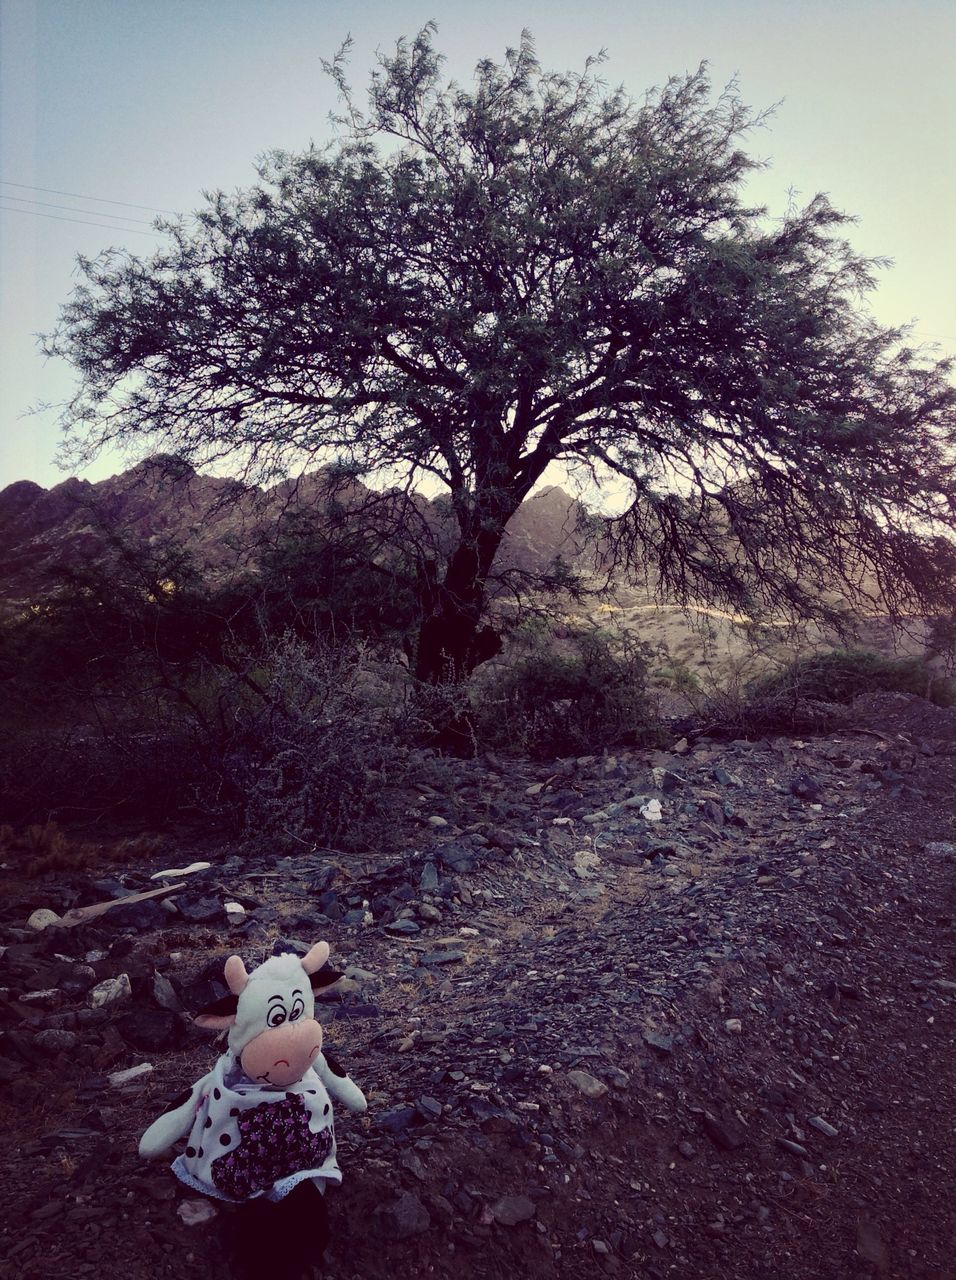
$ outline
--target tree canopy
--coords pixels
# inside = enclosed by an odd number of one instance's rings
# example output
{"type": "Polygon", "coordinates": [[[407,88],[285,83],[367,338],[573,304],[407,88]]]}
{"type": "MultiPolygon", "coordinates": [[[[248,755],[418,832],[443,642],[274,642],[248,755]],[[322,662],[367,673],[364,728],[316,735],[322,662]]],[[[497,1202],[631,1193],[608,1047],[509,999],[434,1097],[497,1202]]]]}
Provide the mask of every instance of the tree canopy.
{"type": "Polygon", "coordinates": [[[662,593],[748,611],[819,612],[836,586],[848,600],[877,586],[890,609],[936,612],[956,584],[953,384],[949,364],[907,347],[905,330],[878,326],[863,305],[880,262],[859,257],[845,238],[850,219],[821,195],[776,221],[746,202],[746,177],[759,166],[741,143],[762,118],[743,104],[734,84],[714,96],[705,67],[636,99],[605,86],[592,59],[578,75],[543,71],[527,34],[502,62],[481,61],[470,86],[447,85],[431,25],[377,62],[364,110],[346,80],[347,48],[326,66],[342,93],[335,139],[301,154],[274,153],[259,164],[259,184],[237,195],[213,194],[195,218],[164,223],[168,243],[148,259],[112,251],[81,263],[86,279],[67,305],[47,349],[72,361],[82,378],[64,424],[83,457],[117,442],[174,452],[197,465],[225,459],[261,480],[335,460],[350,474],[411,487],[427,478],[448,493],[458,541],[441,564],[422,572],[418,672],[424,678],[467,674],[493,647],[483,629],[487,582],[507,521],[553,463],[578,466],[629,495],[607,541],[620,563],[649,570],[662,593]]]}

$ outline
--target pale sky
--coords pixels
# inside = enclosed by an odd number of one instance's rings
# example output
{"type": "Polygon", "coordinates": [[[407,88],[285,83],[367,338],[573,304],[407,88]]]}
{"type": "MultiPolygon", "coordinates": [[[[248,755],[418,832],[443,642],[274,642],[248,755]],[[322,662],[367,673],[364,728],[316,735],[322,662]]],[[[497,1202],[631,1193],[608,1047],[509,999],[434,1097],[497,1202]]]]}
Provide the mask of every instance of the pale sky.
{"type": "MultiPolygon", "coordinates": [[[[716,88],[737,76],[742,99],[758,109],[781,102],[769,127],[751,135],[747,149],[773,166],[752,181],[749,197],[781,215],[792,187],[805,202],[818,190],[861,220],[850,236],[858,251],[894,259],[870,305],[882,323],[916,322],[915,336],[956,354],[956,4],[949,0],[643,0],[610,0],[587,12],[579,0],[528,0],[524,3],[391,0],[0,0],[0,488],[20,478],[52,485],[65,478],[53,461],[59,438],[56,410],[24,416],[38,401],[62,402],[72,386],[70,369],[39,354],[35,334],[50,330],[75,281],[75,257],[113,245],[148,254],[157,242],[145,224],[158,211],[190,212],[200,207],[202,190],[241,188],[255,182],[254,159],[272,148],[296,150],[327,138],[334,91],[319,67],[353,33],[352,83],[364,89],[375,52],[435,18],[448,77],[467,82],[480,57],[500,58],[528,27],[546,69],[581,69],[586,55],[606,47],[605,79],[635,95],[708,59],[716,88]]],[[[124,461],[113,454],[82,473],[94,481],[122,469],[124,461]]]]}

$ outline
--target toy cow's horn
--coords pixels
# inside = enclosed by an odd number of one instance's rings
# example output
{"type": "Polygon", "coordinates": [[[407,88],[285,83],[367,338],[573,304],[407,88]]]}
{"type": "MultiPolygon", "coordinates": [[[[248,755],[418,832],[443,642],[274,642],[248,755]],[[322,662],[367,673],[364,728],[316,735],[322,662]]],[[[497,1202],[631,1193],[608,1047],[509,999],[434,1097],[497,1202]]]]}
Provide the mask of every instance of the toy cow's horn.
{"type": "Polygon", "coordinates": [[[315,944],[301,960],[304,970],[311,975],[321,969],[328,961],[330,949],[327,942],[322,941],[315,944]]]}
{"type": "Polygon", "coordinates": [[[232,955],[226,962],[224,972],[227,985],[232,993],[237,997],[242,993],[249,979],[242,959],[237,955],[232,955]]]}

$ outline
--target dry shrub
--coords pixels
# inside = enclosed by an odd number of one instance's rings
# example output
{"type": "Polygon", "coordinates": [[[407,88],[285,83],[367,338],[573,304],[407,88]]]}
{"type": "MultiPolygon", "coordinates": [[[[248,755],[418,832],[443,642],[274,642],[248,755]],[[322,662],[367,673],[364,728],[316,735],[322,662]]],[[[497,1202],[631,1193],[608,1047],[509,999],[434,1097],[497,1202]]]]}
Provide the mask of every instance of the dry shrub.
{"type": "Polygon", "coordinates": [[[474,702],[476,733],[483,744],[496,749],[542,759],[593,752],[608,747],[643,745],[657,740],[661,730],[647,689],[649,650],[624,632],[618,636],[601,629],[590,628],[570,633],[559,652],[551,640],[540,640],[528,654],[478,680],[474,702]]]}
{"type": "Polygon", "coordinates": [[[31,824],[18,832],[9,824],[0,825],[0,857],[10,862],[22,875],[35,878],[51,872],[80,871],[105,863],[117,864],[140,863],[159,850],[162,843],[161,837],[146,835],[110,843],[78,839],[65,833],[56,821],[49,820],[44,823],[31,824]]]}
{"type": "Polygon", "coordinates": [[[265,698],[258,706],[243,705],[223,754],[223,773],[242,810],[243,833],[293,851],[321,845],[356,851],[387,846],[394,840],[393,790],[406,776],[406,754],[389,707],[387,682],[375,680],[371,663],[361,649],[310,644],[288,637],[277,645],[259,679],[265,698]]]}
{"type": "Polygon", "coordinates": [[[208,789],[214,754],[209,752],[208,737],[182,710],[158,701],[153,730],[142,731],[138,714],[127,722],[120,711],[99,729],[88,725],[67,729],[20,730],[0,740],[0,790],[5,795],[4,815],[19,824],[44,823],[52,819],[93,823],[103,819],[131,815],[155,825],[190,807],[196,796],[208,789]]]}
{"type": "Polygon", "coordinates": [[[6,797],[5,816],[22,825],[55,819],[90,823],[130,816],[155,826],[182,816],[202,817],[233,834],[268,838],[272,846],[291,850],[322,845],[361,850],[387,843],[393,831],[388,786],[403,775],[404,755],[388,705],[390,689],[360,648],[287,637],[261,637],[256,646],[232,651],[224,663],[195,664],[183,678],[140,692],[118,685],[97,702],[95,723],[68,729],[20,730],[0,740],[0,788],[6,797]]]}
{"type": "Polygon", "coordinates": [[[852,723],[851,702],[862,694],[878,692],[899,692],[932,697],[943,706],[953,704],[952,682],[935,678],[924,657],[895,658],[864,649],[831,649],[800,655],[753,676],[744,663],[719,687],[709,689],[696,711],[710,731],[745,737],[771,733],[834,733],[852,723]]]}
{"type": "Polygon", "coordinates": [[[937,678],[925,658],[919,656],[891,657],[866,649],[832,649],[799,657],[778,671],[770,672],[753,681],[748,691],[752,699],[814,700],[848,704],[861,694],[877,692],[901,692],[924,696],[943,706],[952,705],[954,700],[953,681],[937,678]]]}

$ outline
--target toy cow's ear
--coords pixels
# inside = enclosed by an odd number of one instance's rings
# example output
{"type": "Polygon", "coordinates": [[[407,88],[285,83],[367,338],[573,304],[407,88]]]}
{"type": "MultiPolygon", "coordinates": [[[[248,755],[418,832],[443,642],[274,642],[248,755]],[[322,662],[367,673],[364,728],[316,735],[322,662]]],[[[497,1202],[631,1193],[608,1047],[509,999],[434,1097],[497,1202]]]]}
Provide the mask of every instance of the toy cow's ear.
{"type": "Polygon", "coordinates": [[[329,957],[330,949],[327,942],[322,941],[315,944],[301,960],[302,966],[307,973],[313,975],[327,963],[329,957]]]}
{"type": "Polygon", "coordinates": [[[310,983],[313,990],[318,990],[332,985],[339,980],[342,976],[341,972],[334,970],[327,962],[316,972],[311,974],[310,983]]]}
{"type": "Polygon", "coordinates": [[[230,994],[221,998],[208,1006],[193,1018],[195,1024],[206,1029],[225,1029],[232,1026],[236,1020],[238,997],[234,994],[230,994]]]}

